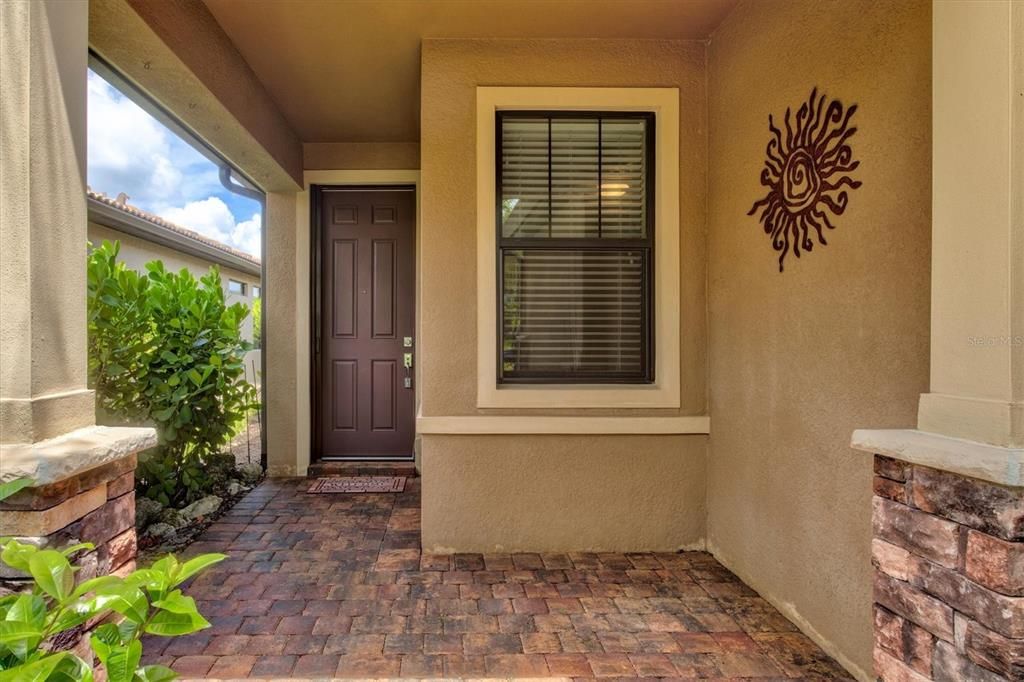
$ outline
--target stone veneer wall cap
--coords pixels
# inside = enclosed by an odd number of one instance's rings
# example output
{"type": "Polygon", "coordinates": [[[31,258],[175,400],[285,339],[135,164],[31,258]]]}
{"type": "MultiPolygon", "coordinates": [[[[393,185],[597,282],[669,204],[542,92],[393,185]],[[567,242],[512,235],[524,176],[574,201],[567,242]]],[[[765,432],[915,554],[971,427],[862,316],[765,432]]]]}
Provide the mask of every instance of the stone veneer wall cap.
{"type": "Polygon", "coordinates": [[[860,429],[853,432],[851,447],[868,453],[882,455],[923,466],[946,471],[1011,487],[1024,487],[1024,448],[1011,448],[992,445],[909,429],[896,429],[876,430],[860,429]]]}
{"type": "Polygon", "coordinates": [[[90,426],[47,440],[31,444],[13,444],[0,446],[0,481],[8,481],[26,477],[32,480],[34,488],[63,480],[80,473],[153,447],[158,443],[154,428],[90,426]]]}

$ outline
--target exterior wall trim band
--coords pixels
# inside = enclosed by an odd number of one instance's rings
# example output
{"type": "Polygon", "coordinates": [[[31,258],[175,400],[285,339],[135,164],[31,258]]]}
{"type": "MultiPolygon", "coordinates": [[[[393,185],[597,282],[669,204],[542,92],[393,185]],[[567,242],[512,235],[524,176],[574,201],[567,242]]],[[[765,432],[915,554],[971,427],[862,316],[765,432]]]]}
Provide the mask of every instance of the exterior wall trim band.
{"type": "Polygon", "coordinates": [[[527,434],[548,434],[553,435],[582,434],[630,435],[635,434],[669,435],[710,433],[710,416],[654,417],[586,417],[554,416],[419,416],[417,420],[417,434],[436,435],[527,434]]]}

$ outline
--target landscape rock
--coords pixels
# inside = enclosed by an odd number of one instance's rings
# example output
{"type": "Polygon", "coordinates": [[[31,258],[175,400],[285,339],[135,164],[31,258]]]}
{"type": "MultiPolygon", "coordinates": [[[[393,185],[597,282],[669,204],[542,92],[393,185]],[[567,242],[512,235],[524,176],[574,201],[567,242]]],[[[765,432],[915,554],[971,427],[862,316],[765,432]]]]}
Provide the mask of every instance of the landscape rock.
{"type": "Polygon", "coordinates": [[[157,519],[164,507],[160,502],[153,500],[149,498],[140,496],[135,501],[135,523],[137,528],[144,528],[150,523],[157,519]]]}
{"type": "Polygon", "coordinates": [[[160,513],[155,520],[156,522],[165,523],[177,529],[189,524],[189,521],[184,517],[180,511],[172,508],[165,508],[160,513]]]}
{"type": "Polygon", "coordinates": [[[235,472],[238,477],[248,485],[254,485],[260,481],[263,476],[263,469],[258,463],[246,463],[237,467],[235,472]]]}
{"type": "Polygon", "coordinates": [[[194,502],[179,511],[181,516],[188,522],[213,514],[221,507],[222,501],[220,497],[213,495],[209,495],[194,502]]]}
{"type": "Polygon", "coordinates": [[[228,483],[227,490],[228,495],[234,497],[242,494],[252,489],[251,486],[242,483],[236,480],[233,480],[228,483]]]}
{"type": "Polygon", "coordinates": [[[147,528],[147,533],[154,537],[163,539],[175,535],[176,529],[171,525],[166,523],[158,522],[151,525],[147,528]]]}

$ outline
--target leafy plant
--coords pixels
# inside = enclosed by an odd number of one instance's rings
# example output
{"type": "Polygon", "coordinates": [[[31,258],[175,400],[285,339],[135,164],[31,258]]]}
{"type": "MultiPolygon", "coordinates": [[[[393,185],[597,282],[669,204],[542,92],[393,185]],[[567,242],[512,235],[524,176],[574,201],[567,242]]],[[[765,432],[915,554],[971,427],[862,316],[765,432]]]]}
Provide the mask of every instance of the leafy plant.
{"type": "Polygon", "coordinates": [[[262,313],[262,298],[254,298],[251,308],[253,331],[253,344],[254,348],[258,349],[262,347],[262,331],[261,327],[262,313]]]}
{"type": "Polygon", "coordinates": [[[158,431],[159,449],[143,458],[138,473],[141,491],[164,504],[188,502],[201,497],[211,485],[203,469],[208,458],[223,449],[233,434],[234,427],[250,410],[258,408],[256,388],[245,380],[244,354],[253,347],[241,337],[240,326],[249,311],[243,303],[226,304],[218,268],[214,267],[198,281],[186,268],[176,273],[168,272],[160,261],[147,262],[145,275],[130,269],[117,260],[120,244],[105,242],[89,254],[88,271],[89,370],[99,407],[123,419],[150,421],[158,431]]]}
{"type": "Polygon", "coordinates": [[[32,479],[21,477],[23,478],[14,479],[8,482],[0,483],[0,502],[12,496],[21,490],[32,485],[32,479]]]}
{"type": "Polygon", "coordinates": [[[209,627],[209,623],[198,613],[194,599],[183,594],[179,586],[194,575],[227,557],[220,554],[202,555],[183,563],[169,555],[147,569],[136,570],[126,577],[102,576],[76,584],[74,568],[68,558],[76,552],[94,548],[89,544],[79,544],[61,551],[41,549],[9,539],[3,546],[0,559],[10,567],[32,576],[34,582],[31,592],[0,597],[0,682],[93,680],[92,665],[69,651],[51,651],[48,646],[54,636],[115,614],[119,621],[101,624],[91,635],[90,644],[110,682],[163,682],[177,677],[171,669],[157,665],[140,666],[142,655],[141,635],[172,636],[185,635],[209,627]]]}

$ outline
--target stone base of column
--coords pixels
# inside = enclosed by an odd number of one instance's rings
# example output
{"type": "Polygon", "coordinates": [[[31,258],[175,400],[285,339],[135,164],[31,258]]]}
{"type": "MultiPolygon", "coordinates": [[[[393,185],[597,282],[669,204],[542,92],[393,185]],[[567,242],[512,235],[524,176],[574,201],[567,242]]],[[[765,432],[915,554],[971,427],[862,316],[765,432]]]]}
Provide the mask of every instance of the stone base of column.
{"type": "MultiPolygon", "coordinates": [[[[76,554],[71,561],[81,569],[76,575],[78,582],[102,575],[124,575],[134,570],[136,553],[134,473],[137,465],[137,453],[156,444],[156,437],[152,429],[90,427],[59,438],[30,445],[4,446],[0,455],[0,480],[30,478],[35,484],[0,502],[0,534],[44,548],[60,549],[84,542],[93,543],[94,549],[76,554]]],[[[27,589],[31,582],[29,577],[0,563],[0,596],[27,589]]],[[[56,643],[61,649],[76,649],[83,644],[81,635],[91,629],[87,625],[56,643]]]]}
{"type": "Polygon", "coordinates": [[[874,611],[875,633],[874,662],[876,675],[883,681],[970,680],[978,682],[1024,680],[1024,487],[1004,485],[891,457],[874,455],[873,541],[872,554],[875,567],[874,611]]]}

